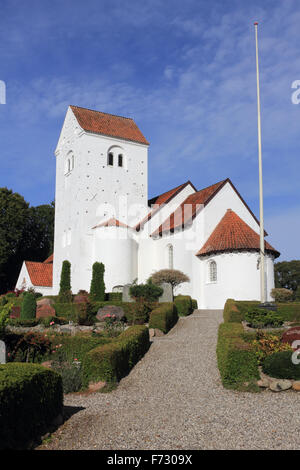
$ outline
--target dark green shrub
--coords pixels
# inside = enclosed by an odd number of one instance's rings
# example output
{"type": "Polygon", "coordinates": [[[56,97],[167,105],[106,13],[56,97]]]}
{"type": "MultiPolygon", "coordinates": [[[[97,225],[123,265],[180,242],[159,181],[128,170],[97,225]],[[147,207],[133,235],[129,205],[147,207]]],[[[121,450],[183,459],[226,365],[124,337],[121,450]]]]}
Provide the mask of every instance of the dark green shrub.
{"type": "Polygon", "coordinates": [[[88,386],[89,382],[96,382],[102,380],[111,383],[116,382],[129,373],[133,366],[141,359],[148,349],[150,345],[148,327],[142,326],[133,326],[128,329],[109,343],[102,346],[97,347],[86,354],[83,360],[82,367],[83,386],[88,386]]]}
{"type": "Polygon", "coordinates": [[[0,366],[0,449],[6,449],[25,448],[29,441],[40,436],[49,430],[48,428],[51,423],[58,415],[62,413],[63,401],[62,378],[55,372],[35,364],[8,363],[0,366]]]}
{"type": "Polygon", "coordinates": [[[291,379],[300,380],[300,364],[293,364],[292,360],[292,356],[293,352],[289,351],[281,351],[268,356],[264,361],[262,365],[263,372],[268,375],[275,378],[284,379],[291,379]]]}
{"type": "Polygon", "coordinates": [[[219,326],[217,349],[217,360],[222,382],[225,388],[240,389],[244,389],[247,387],[245,383],[250,382],[255,383],[259,378],[258,361],[254,350],[252,349],[251,344],[246,342],[243,337],[244,331],[242,324],[238,323],[229,322],[227,323],[223,323],[219,326]]]}
{"type": "Polygon", "coordinates": [[[64,303],[72,302],[71,281],[71,264],[68,260],[64,260],[62,264],[61,276],[60,281],[59,302],[64,303]]]}
{"type": "Polygon", "coordinates": [[[105,268],[103,263],[96,262],[93,264],[92,271],[92,277],[90,291],[90,300],[93,301],[104,301],[105,299],[105,291],[104,274],[105,268]]]}
{"type": "Polygon", "coordinates": [[[175,297],[174,302],[177,308],[178,314],[180,316],[185,316],[190,315],[193,311],[192,300],[190,296],[183,295],[179,295],[175,297]]]}
{"type": "Polygon", "coordinates": [[[177,308],[175,303],[161,303],[158,307],[151,312],[149,322],[149,328],[155,328],[159,329],[165,333],[166,333],[177,323],[178,319],[178,315],[177,308]]]}
{"type": "Polygon", "coordinates": [[[105,293],[105,301],[115,301],[122,302],[122,293],[116,292],[105,293]]]}
{"type": "Polygon", "coordinates": [[[23,297],[22,305],[21,306],[20,319],[23,320],[30,320],[35,318],[36,316],[36,308],[37,304],[36,303],[36,299],[33,293],[29,292],[23,297]]]}
{"type": "Polygon", "coordinates": [[[193,310],[197,310],[198,308],[198,304],[196,299],[192,299],[192,308],[193,310]]]}
{"type": "Polygon", "coordinates": [[[129,292],[130,296],[137,301],[156,302],[163,293],[163,289],[157,285],[153,284],[150,278],[146,284],[135,284],[135,283],[130,287],[129,292]]]}
{"type": "Polygon", "coordinates": [[[259,308],[252,307],[245,315],[245,319],[251,327],[255,328],[272,327],[279,327],[284,323],[279,313],[270,310],[259,308]]]}

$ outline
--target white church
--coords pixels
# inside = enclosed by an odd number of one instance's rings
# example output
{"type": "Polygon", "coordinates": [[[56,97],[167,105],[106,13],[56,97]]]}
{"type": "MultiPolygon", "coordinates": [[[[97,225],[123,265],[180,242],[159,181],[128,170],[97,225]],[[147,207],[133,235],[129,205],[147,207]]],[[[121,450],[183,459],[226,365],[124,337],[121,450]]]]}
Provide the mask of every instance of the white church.
{"type": "MultiPolygon", "coordinates": [[[[148,142],[132,119],[69,105],[55,152],[56,162],[55,228],[54,254],[42,263],[24,261],[16,286],[18,289],[31,287],[45,295],[58,295],[62,261],[69,260],[71,264],[71,278],[72,292],[76,293],[81,289],[89,291],[92,274],[92,266],[95,261],[104,262],[106,292],[120,291],[124,285],[132,283],[136,279],[143,284],[155,271],[165,268],[179,269],[189,276],[190,282],[181,285],[176,293],[188,294],[198,301],[199,308],[222,308],[227,298],[243,300],[260,300],[260,272],[259,265],[260,253],[259,222],[229,178],[199,190],[189,181],[148,200],[148,142]]],[[[281,255],[265,240],[265,276],[267,300],[272,300],[270,293],[274,285],[274,259],[281,255]]]]}

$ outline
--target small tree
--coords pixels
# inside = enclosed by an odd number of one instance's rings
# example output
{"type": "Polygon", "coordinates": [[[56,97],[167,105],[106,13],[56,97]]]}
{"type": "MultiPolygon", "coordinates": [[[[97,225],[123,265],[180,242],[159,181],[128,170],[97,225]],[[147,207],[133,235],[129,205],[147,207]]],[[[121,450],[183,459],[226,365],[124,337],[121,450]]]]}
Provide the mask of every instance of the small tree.
{"type": "Polygon", "coordinates": [[[65,260],[62,264],[61,277],[60,282],[59,301],[63,303],[71,302],[72,300],[71,283],[71,264],[69,261],[65,260]]]}
{"type": "Polygon", "coordinates": [[[163,283],[167,283],[171,284],[172,288],[173,296],[174,294],[174,289],[179,285],[185,282],[190,282],[190,281],[189,277],[182,272],[178,270],[170,269],[163,269],[154,273],[150,278],[154,284],[160,285],[163,283]]]}
{"type": "Polygon", "coordinates": [[[24,295],[21,308],[20,314],[20,318],[21,320],[25,320],[34,319],[36,316],[36,309],[37,305],[35,295],[31,292],[26,292],[26,295],[24,295]]]}
{"type": "Polygon", "coordinates": [[[92,277],[90,291],[90,300],[95,301],[104,301],[105,299],[105,292],[104,273],[105,269],[104,264],[99,262],[95,262],[93,265],[92,277]]]}

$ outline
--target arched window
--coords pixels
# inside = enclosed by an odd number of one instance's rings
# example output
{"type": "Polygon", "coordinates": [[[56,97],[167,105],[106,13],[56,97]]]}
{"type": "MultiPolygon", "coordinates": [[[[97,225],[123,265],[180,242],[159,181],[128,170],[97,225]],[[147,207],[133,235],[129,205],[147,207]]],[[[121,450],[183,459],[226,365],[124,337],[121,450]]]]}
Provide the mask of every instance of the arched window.
{"type": "Polygon", "coordinates": [[[74,155],[72,151],[69,151],[67,155],[65,165],[65,173],[66,175],[70,173],[74,168],[74,155]]]}
{"type": "Polygon", "coordinates": [[[109,166],[113,166],[113,162],[114,156],[112,152],[109,152],[108,155],[108,164],[109,166]]]}
{"type": "Polygon", "coordinates": [[[167,246],[168,256],[168,267],[169,269],[173,269],[174,264],[173,257],[174,253],[173,246],[172,244],[168,244],[167,246]]]}
{"type": "Polygon", "coordinates": [[[124,155],[120,154],[118,156],[118,165],[119,167],[123,167],[123,156],[124,155]]]}
{"type": "Polygon", "coordinates": [[[215,261],[210,261],[209,266],[209,282],[217,282],[217,265],[215,261]]]}

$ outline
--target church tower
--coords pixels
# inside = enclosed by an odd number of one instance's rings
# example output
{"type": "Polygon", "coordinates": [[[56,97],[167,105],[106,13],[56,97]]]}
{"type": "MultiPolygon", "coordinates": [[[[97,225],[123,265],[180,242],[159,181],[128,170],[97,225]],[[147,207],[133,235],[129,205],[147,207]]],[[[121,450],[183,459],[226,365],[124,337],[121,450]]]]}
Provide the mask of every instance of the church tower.
{"type": "MultiPolygon", "coordinates": [[[[57,294],[59,290],[61,267],[64,260],[71,261],[71,281],[73,293],[77,293],[79,289],[89,290],[92,272],[92,264],[96,261],[105,261],[111,265],[110,272],[106,273],[107,288],[111,289],[115,280],[110,277],[120,259],[114,259],[118,256],[112,244],[108,252],[97,233],[97,227],[108,227],[105,223],[110,220],[116,220],[119,224],[114,224],[126,231],[127,245],[122,248],[129,258],[134,242],[130,229],[141,216],[147,206],[148,194],[148,142],[132,119],[69,105],[55,153],[56,159],[55,234],[53,272],[53,293],[57,294]],[[106,249],[101,249],[102,244],[106,249]]],[[[135,255],[133,252],[132,259],[126,261],[130,262],[129,278],[120,279],[121,282],[130,282],[135,273],[134,263],[135,255]]],[[[117,243],[120,250],[123,243],[117,243]]],[[[105,232],[109,238],[111,233],[105,232]]]]}

